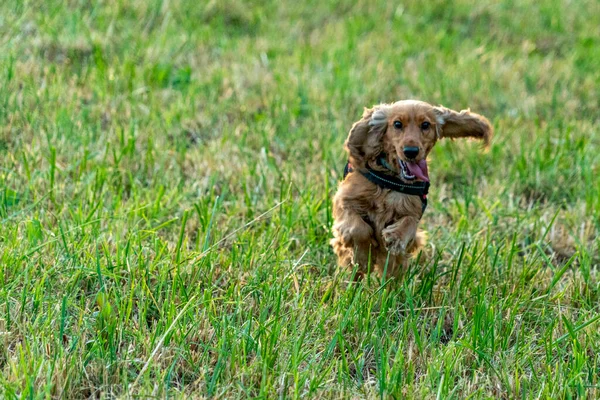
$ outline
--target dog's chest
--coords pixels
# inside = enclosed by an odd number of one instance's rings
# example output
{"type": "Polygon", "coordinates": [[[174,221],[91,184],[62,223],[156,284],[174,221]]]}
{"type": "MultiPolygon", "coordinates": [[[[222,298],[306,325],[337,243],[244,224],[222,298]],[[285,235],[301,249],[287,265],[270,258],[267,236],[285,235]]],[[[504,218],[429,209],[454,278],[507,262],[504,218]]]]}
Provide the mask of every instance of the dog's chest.
{"type": "Polygon", "coordinates": [[[420,217],[422,210],[421,200],[417,196],[405,194],[393,191],[387,191],[387,193],[382,193],[382,198],[374,202],[375,206],[375,213],[379,216],[376,218],[380,220],[386,225],[395,221],[405,216],[411,216],[420,217]]]}

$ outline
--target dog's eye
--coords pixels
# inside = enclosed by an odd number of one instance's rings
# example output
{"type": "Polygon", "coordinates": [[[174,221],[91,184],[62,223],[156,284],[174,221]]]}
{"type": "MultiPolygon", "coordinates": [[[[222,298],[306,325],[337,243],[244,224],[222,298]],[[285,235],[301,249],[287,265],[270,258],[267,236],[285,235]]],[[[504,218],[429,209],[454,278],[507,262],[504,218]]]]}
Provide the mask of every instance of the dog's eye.
{"type": "Polygon", "coordinates": [[[423,121],[421,125],[421,129],[424,130],[424,131],[429,129],[430,127],[430,123],[427,121],[423,121]]]}
{"type": "Polygon", "coordinates": [[[394,121],[394,127],[397,129],[402,129],[403,127],[403,125],[401,121],[394,121]]]}

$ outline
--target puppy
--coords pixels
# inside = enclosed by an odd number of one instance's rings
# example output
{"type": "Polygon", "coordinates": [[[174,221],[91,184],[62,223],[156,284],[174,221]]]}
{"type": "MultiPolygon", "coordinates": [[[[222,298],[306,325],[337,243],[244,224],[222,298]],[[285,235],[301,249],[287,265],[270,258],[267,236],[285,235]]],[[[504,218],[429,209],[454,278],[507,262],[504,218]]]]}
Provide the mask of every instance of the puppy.
{"type": "Polygon", "coordinates": [[[405,100],[390,104],[381,104],[365,110],[361,119],[353,125],[345,143],[349,158],[344,177],[333,199],[333,214],[334,218],[332,246],[337,256],[339,265],[352,268],[358,266],[356,279],[370,271],[395,276],[407,266],[410,256],[418,251],[426,242],[424,232],[416,230],[426,208],[429,178],[426,158],[436,143],[440,138],[480,138],[487,146],[494,130],[486,117],[464,110],[459,112],[443,107],[436,107],[422,101],[405,100]]]}

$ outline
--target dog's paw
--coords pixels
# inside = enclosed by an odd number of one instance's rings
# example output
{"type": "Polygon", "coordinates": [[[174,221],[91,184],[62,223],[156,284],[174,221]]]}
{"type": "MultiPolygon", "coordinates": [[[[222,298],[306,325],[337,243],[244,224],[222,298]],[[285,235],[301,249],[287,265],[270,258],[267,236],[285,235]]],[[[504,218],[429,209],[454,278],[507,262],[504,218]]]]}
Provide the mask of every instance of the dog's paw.
{"type": "Polygon", "coordinates": [[[393,255],[405,255],[408,247],[406,241],[398,237],[395,231],[386,229],[382,230],[382,236],[385,244],[386,250],[393,255]]]}
{"type": "Polygon", "coordinates": [[[372,231],[371,227],[365,224],[358,225],[354,224],[342,224],[344,223],[334,226],[334,231],[336,231],[343,242],[350,244],[360,242],[364,242],[371,241],[372,231]]]}
{"type": "Polygon", "coordinates": [[[407,246],[406,245],[403,241],[396,239],[383,239],[385,240],[386,248],[390,254],[395,255],[405,255],[407,246]]]}

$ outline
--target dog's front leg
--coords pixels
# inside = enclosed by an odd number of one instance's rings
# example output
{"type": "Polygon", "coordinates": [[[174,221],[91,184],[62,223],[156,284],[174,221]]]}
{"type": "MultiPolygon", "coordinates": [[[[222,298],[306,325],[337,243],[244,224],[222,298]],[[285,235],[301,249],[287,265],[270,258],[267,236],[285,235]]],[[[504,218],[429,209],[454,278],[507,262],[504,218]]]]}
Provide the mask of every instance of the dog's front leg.
{"type": "Polygon", "coordinates": [[[344,210],[341,216],[335,221],[333,228],[335,234],[336,231],[345,244],[352,246],[356,244],[370,243],[372,237],[373,231],[370,225],[369,225],[355,212],[344,210]]]}
{"type": "Polygon", "coordinates": [[[415,240],[415,236],[417,231],[418,219],[411,216],[406,216],[401,218],[393,224],[383,229],[382,234],[387,250],[394,255],[405,255],[410,243],[415,240]]]}
{"type": "Polygon", "coordinates": [[[333,227],[334,238],[332,239],[331,243],[338,257],[338,263],[343,266],[351,267],[355,264],[358,264],[363,272],[369,270],[369,261],[371,257],[371,248],[376,245],[373,236],[373,228],[363,220],[359,214],[350,210],[336,209],[336,220],[333,227]]]}

